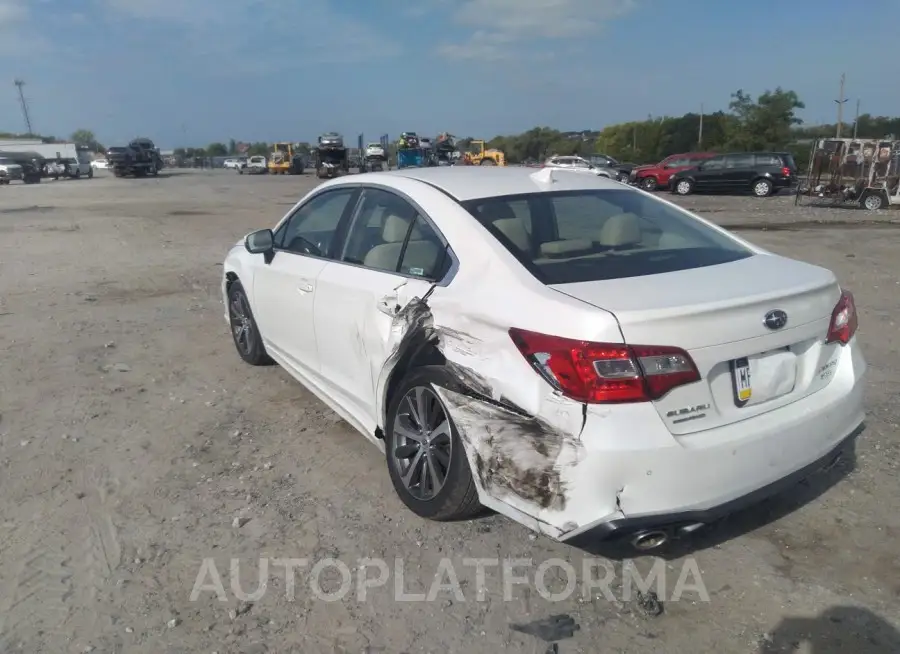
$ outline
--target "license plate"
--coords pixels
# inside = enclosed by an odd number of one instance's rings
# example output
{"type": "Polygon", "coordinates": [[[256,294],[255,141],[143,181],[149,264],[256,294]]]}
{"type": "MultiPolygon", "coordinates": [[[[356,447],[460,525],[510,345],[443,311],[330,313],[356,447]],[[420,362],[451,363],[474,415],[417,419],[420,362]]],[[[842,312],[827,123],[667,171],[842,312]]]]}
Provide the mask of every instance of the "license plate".
{"type": "Polygon", "coordinates": [[[734,389],[735,404],[739,407],[743,407],[752,398],[752,385],[750,363],[748,358],[745,357],[732,361],[732,373],[734,389]]]}

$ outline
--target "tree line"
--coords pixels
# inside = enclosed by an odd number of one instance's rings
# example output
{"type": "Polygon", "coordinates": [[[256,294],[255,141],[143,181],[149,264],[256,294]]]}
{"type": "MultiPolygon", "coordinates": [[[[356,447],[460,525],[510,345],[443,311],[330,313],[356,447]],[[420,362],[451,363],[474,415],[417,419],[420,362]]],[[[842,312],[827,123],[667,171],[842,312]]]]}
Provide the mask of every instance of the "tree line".
{"type": "MultiPolygon", "coordinates": [[[[487,147],[501,149],[511,163],[539,162],[552,155],[577,155],[606,154],[624,162],[653,163],[673,154],[695,151],[714,151],[718,152],[764,150],[791,151],[802,170],[808,159],[811,140],[836,135],[837,124],[806,126],[796,113],[806,107],[795,92],[778,87],[754,97],[740,89],[733,93],[727,109],[709,113],[687,113],[678,117],[649,117],[645,120],[611,125],[597,131],[565,132],[548,127],[535,127],[521,134],[497,136],[487,142],[487,147]]],[[[855,133],[861,138],[900,138],[900,118],[862,114],[854,124],[841,125],[842,136],[849,136],[855,133]]],[[[238,155],[238,143],[233,139],[228,142],[214,142],[202,148],[177,148],[174,155],[187,158],[238,155]]],[[[89,129],[79,129],[69,137],[71,141],[98,151],[104,150],[89,129]]],[[[266,155],[270,150],[270,143],[250,143],[245,155],[266,155]]],[[[474,139],[468,137],[457,140],[462,150],[467,148],[474,139]]],[[[44,137],[45,142],[54,142],[54,137],[44,137]]],[[[15,136],[0,133],[0,138],[15,136]]]]}

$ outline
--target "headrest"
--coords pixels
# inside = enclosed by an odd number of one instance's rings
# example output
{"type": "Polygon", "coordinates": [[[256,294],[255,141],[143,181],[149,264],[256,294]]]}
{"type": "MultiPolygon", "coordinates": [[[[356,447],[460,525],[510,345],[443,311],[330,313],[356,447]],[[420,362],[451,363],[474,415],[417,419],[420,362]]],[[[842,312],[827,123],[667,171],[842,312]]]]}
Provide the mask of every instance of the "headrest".
{"type": "Polygon", "coordinates": [[[387,215],[384,221],[384,225],[382,233],[382,240],[386,243],[402,242],[406,237],[409,227],[409,221],[387,210],[387,215]]]}
{"type": "Polygon", "coordinates": [[[529,252],[531,249],[531,239],[522,221],[517,218],[507,218],[493,221],[493,226],[514,245],[523,252],[529,252]]]}
{"type": "Polygon", "coordinates": [[[638,244],[642,239],[642,233],[639,217],[632,213],[623,213],[608,218],[603,225],[600,232],[599,241],[602,246],[614,248],[638,244]]]}

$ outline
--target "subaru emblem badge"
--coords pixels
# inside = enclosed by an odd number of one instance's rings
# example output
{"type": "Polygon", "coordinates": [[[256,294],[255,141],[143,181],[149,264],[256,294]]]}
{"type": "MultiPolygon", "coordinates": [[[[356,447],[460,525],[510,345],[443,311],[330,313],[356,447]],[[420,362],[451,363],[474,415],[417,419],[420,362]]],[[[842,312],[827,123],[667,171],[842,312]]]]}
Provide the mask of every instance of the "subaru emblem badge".
{"type": "Polygon", "coordinates": [[[777,330],[782,328],[787,324],[788,318],[787,314],[782,310],[777,310],[777,309],[768,312],[765,316],[763,322],[766,327],[771,330],[777,330]]]}

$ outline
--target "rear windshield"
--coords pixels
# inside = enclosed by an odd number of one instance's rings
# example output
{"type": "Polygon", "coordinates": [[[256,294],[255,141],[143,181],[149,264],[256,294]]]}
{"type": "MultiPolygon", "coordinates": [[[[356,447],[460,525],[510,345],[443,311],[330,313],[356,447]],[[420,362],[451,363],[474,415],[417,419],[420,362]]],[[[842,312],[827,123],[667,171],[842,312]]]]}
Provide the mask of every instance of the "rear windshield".
{"type": "Polygon", "coordinates": [[[782,155],[785,166],[792,169],[796,169],[797,167],[795,162],[793,156],[789,154],[782,155]]]}
{"type": "Polygon", "coordinates": [[[751,252],[738,243],[652,196],[634,190],[618,189],[552,192],[487,198],[464,202],[463,206],[478,220],[538,279],[547,285],[607,280],[665,273],[727,263],[752,256],[751,252]]]}

